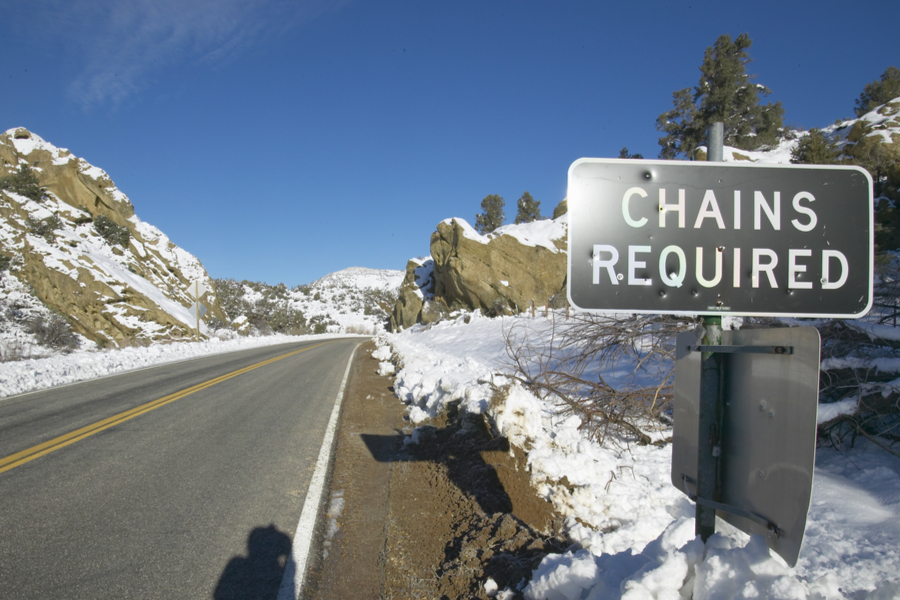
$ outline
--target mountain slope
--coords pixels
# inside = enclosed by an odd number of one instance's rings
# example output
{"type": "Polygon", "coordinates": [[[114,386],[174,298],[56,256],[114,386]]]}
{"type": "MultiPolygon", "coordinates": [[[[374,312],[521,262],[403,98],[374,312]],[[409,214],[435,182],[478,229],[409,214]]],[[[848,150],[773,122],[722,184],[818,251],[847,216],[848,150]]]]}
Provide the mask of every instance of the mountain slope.
{"type": "MultiPolygon", "coordinates": [[[[35,296],[46,306],[64,316],[74,331],[101,345],[112,344],[122,346],[189,337],[195,328],[195,319],[188,307],[193,303],[185,291],[191,281],[200,280],[213,290],[212,282],[199,260],[174,244],[160,230],[138,219],[127,196],[120,191],[104,171],[20,127],[0,134],[0,174],[5,184],[0,192],[0,253],[9,259],[9,273],[32,288],[35,296]],[[30,176],[34,185],[27,185],[30,176]]],[[[212,315],[222,315],[213,291],[204,300],[212,315]]]]}

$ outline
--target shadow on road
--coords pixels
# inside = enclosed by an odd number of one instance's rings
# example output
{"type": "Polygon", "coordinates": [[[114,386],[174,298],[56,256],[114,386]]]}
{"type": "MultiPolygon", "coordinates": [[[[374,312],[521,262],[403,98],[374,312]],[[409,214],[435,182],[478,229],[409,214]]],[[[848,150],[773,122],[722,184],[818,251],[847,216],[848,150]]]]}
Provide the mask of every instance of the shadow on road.
{"type": "Polygon", "coordinates": [[[291,538],[271,524],[267,527],[255,527],[248,536],[247,544],[248,556],[236,556],[229,561],[218,581],[213,596],[214,600],[239,600],[274,599],[278,593],[285,566],[291,554],[291,538]]]}

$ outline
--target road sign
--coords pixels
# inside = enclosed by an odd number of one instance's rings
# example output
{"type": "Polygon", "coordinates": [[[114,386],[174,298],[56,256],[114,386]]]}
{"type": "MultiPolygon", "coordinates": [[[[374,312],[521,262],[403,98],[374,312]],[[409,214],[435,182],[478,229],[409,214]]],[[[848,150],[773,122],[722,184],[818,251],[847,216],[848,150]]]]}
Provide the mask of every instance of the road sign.
{"type": "Polygon", "coordinates": [[[207,312],[207,308],[203,304],[198,301],[193,303],[189,310],[190,310],[191,315],[195,315],[198,320],[204,316],[207,312]]]}
{"type": "Polygon", "coordinates": [[[568,171],[569,250],[568,290],[570,303],[582,309],[603,312],[675,314],[834,317],[859,317],[868,312],[872,302],[873,268],[873,207],[871,178],[865,170],[852,166],[748,165],[721,163],[603,159],[578,159],[568,171]]]}
{"type": "MultiPolygon", "coordinates": [[[[793,566],[799,555],[812,491],[817,425],[820,342],[818,331],[813,326],[776,329],[757,329],[722,332],[722,346],[713,347],[724,357],[724,405],[718,450],[719,498],[694,499],[718,511],[718,516],[747,533],[764,535],[769,546],[793,566]]],[[[676,337],[676,353],[672,475],[672,484],[689,496],[696,497],[698,474],[699,406],[701,370],[700,332],[687,332],[676,337]]]]}
{"type": "Polygon", "coordinates": [[[189,284],[187,291],[188,295],[196,300],[198,300],[205,294],[210,290],[203,281],[199,280],[195,280],[189,284]]]}

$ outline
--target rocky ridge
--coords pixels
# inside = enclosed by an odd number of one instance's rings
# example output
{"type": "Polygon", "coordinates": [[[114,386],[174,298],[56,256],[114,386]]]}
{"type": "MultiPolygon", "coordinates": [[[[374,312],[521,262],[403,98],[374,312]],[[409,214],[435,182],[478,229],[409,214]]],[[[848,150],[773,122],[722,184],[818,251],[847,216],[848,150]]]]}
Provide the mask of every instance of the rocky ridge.
{"type": "Polygon", "coordinates": [[[74,331],[97,344],[123,346],[186,338],[194,334],[195,318],[189,308],[193,302],[186,292],[190,282],[200,280],[211,290],[203,300],[209,311],[205,318],[223,318],[211,280],[199,260],[170,241],[158,228],[139,220],[128,197],[119,190],[104,171],[73,155],[69,150],[56,147],[26,129],[17,127],[0,135],[0,179],[34,174],[37,185],[24,195],[8,184],[0,192],[0,249],[11,275],[27,285],[44,305],[63,316],[74,331]]]}
{"type": "Polygon", "coordinates": [[[557,218],[501,227],[487,235],[481,235],[464,220],[455,218],[442,221],[431,236],[430,257],[409,260],[406,274],[391,316],[391,327],[395,332],[418,323],[430,323],[457,309],[481,310],[487,314],[519,313],[531,307],[532,301],[536,307],[564,304],[567,264],[567,216],[557,211],[557,218]]]}

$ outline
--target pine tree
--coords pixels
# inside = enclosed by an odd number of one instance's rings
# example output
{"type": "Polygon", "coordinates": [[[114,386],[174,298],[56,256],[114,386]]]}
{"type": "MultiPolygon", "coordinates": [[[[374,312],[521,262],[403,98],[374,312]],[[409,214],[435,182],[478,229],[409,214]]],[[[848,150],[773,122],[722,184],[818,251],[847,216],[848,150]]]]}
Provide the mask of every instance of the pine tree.
{"type": "Polygon", "coordinates": [[[886,103],[900,96],[900,69],[890,66],[881,76],[880,81],[876,80],[870,83],[865,85],[864,90],[856,101],[856,116],[860,117],[869,112],[878,106],[886,103]]]}
{"type": "Polygon", "coordinates": [[[542,218],[540,212],[540,201],[535,201],[529,192],[526,190],[517,202],[518,211],[515,220],[516,224],[533,222],[542,218]]]}
{"type": "Polygon", "coordinates": [[[802,138],[791,152],[791,163],[798,164],[817,164],[824,165],[837,164],[840,152],[835,141],[827,139],[820,129],[814,128],[810,130],[808,135],[802,138]]]}
{"type": "Polygon", "coordinates": [[[734,40],[725,33],[717,39],[714,46],[707,48],[700,68],[701,78],[693,93],[687,88],[673,92],[673,109],[660,115],[657,121],[657,129],[665,133],[659,140],[661,158],[672,159],[681,156],[692,160],[695,150],[705,141],[707,128],[711,122],[722,122],[724,126],[724,144],[741,149],[752,150],[777,143],[782,131],[784,111],[780,103],[760,105],[760,96],[766,96],[772,92],[764,86],[750,83],[755,77],[746,73],[746,65],[751,61],[748,51],[752,42],[747,34],[742,34],[734,40]]]}
{"type": "Polygon", "coordinates": [[[641,154],[637,153],[630,153],[627,147],[623,147],[620,151],[618,158],[623,159],[642,159],[644,158],[641,154]]]}
{"type": "Polygon", "coordinates": [[[500,227],[505,219],[503,198],[495,194],[492,194],[485,197],[481,203],[482,213],[476,216],[475,228],[483,235],[491,232],[500,227]]]}
{"type": "Polygon", "coordinates": [[[18,171],[0,179],[0,189],[7,189],[13,192],[36,201],[41,199],[43,192],[36,175],[33,169],[27,164],[20,165],[18,171]]]}

